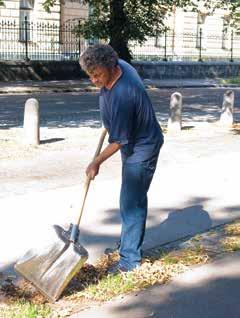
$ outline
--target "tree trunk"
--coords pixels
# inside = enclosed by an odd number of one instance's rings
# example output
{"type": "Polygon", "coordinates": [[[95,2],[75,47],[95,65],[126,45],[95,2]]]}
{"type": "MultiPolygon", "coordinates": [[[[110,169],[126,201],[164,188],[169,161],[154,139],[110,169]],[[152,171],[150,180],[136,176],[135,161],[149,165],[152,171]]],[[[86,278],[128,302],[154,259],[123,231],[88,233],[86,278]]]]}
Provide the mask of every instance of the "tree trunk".
{"type": "Polygon", "coordinates": [[[109,43],[115,50],[118,53],[119,57],[130,63],[132,58],[132,57],[128,48],[128,38],[124,29],[124,27],[127,23],[127,19],[124,10],[124,4],[125,0],[110,0],[110,26],[109,24],[110,30],[110,41],[109,43]]]}

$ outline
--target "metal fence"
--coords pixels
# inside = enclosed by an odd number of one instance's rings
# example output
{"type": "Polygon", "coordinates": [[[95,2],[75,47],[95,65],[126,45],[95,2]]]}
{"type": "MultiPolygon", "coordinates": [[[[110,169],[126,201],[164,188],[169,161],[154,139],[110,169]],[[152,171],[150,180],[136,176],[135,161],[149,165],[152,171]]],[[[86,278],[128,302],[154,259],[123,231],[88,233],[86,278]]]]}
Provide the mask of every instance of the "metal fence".
{"type": "Polygon", "coordinates": [[[240,60],[240,36],[232,30],[227,33],[223,32],[218,34],[205,34],[201,28],[198,33],[178,33],[177,35],[172,32],[168,31],[156,38],[151,38],[141,46],[133,43],[131,45],[131,49],[135,60],[164,61],[232,61],[240,60]]]}
{"type": "MultiPolygon", "coordinates": [[[[30,22],[25,19],[25,21],[14,20],[8,21],[4,20],[0,20],[0,60],[77,60],[82,52],[90,45],[96,42],[94,39],[88,40],[79,37],[76,33],[76,29],[80,21],[72,21],[63,25],[51,23],[38,23],[30,22]]],[[[150,38],[142,45],[133,42],[129,43],[129,47],[132,53],[134,60],[166,61],[189,60],[199,61],[216,60],[224,60],[229,61],[240,60],[240,36],[232,30],[228,32],[224,31],[217,34],[207,34],[201,28],[197,33],[189,33],[177,34],[167,30],[158,37],[150,38]]]]}
{"type": "Polygon", "coordinates": [[[8,21],[0,20],[0,60],[73,60],[77,60],[82,52],[90,42],[81,38],[76,35],[76,28],[81,21],[76,21],[62,25],[54,23],[38,23],[30,22],[26,20],[21,23],[16,20],[8,21]]]}

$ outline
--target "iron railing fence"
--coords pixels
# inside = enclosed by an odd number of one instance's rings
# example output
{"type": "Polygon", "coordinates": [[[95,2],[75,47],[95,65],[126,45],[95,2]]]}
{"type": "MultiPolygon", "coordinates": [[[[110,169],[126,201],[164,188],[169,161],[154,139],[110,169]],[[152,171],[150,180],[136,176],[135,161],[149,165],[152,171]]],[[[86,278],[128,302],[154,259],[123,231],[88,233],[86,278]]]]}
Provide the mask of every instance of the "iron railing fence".
{"type": "MultiPolygon", "coordinates": [[[[25,19],[25,21],[14,20],[8,21],[4,20],[0,20],[0,60],[78,60],[81,53],[92,43],[96,43],[96,39],[87,40],[78,36],[76,32],[77,25],[82,22],[75,20],[62,25],[55,23],[40,23],[30,22],[25,19]]],[[[167,30],[158,37],[150,38],[142,45],[133,42],[129,43],[129,47],[132,53],[134,60],[165,61],[199,61],[224,60],[229,61],[240,60],[240,35],[233,31],[227,32],[223,31],[218,34],[210,34],[206,35],[200,28],[198,33],[191,33],[175,34],[171,31],[167,30]]]]}
{"type": "Polygon", "coordinates": [[[89,41],[86,40],[77,36],[75,31],[80,21],[76,21],[62,25],[55,23],[47,23],[39,22],[41,23],[30,22],[25,19],[25,21],[20,22],[16,20],[8,21],[4,20],[0,20],[0,60],[73,60],[77,60],[82,52],[87,46],[89,41]]]}
{"type": "Polygon", "coordinates": [[[175,34],[170,31],[165,31],[165,33],[156,38],[150,38],[141,46],[135,43],[131,43],[130,46],[134,60],[161,61],[229,61],[240,60],[240,35],[234,32],[233,30],[227,33],[211,34],[205,35],[201,28],[198,33],[181,33],[175,34]]]}

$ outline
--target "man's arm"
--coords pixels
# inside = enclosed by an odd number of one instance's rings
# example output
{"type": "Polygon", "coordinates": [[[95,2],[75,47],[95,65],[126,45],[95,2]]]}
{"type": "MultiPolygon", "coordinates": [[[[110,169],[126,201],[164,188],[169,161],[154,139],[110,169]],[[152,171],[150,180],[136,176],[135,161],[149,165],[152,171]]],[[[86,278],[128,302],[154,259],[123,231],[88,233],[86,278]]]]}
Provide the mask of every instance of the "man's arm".
{"type": "Polygon", "coordinates": [[[115,143],[110,143],[94,160],[90,163],[86,170],[86,174],[92,181],[98,173],[101,164],[115,153],[121,148],[121,144],[115,143]]]}

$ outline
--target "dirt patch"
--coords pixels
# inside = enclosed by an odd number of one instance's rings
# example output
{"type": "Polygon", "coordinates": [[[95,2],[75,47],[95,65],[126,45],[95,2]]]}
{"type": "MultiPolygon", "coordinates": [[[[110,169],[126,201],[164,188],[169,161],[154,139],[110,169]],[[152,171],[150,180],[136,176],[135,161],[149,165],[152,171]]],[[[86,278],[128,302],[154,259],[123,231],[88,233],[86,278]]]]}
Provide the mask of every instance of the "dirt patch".
{"type": "Polygon", "coordinates": [[[14,128],[6,130],[0,130],[0,160],[12,160],[29,159],[40,155],[43,153],[55,151],[61,151],[73,149],[86,150],[93,147],[101,130],[92,128],[62,128],[54,129],[42,128],[40,135],[40,145],[36,146],[26,145],[24,142],[24,132],[23,128],[14,128]]]}

